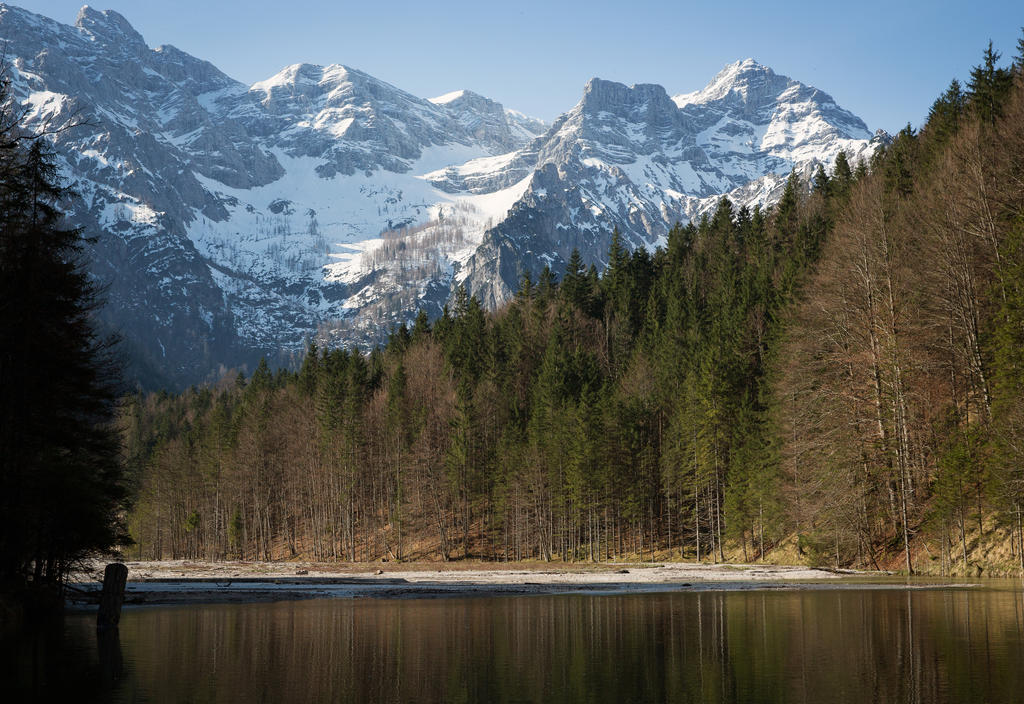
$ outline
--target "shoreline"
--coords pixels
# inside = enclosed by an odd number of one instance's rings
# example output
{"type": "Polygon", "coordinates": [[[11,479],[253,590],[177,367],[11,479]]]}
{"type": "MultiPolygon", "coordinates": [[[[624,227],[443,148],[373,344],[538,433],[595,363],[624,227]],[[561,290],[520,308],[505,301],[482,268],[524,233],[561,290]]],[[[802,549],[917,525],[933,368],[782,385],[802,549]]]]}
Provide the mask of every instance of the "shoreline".
{"type": "MultiPolygon", "coordinates": [[[[597,595],[708,591],[882,589],[922,589],[974,587],[978,584],[908,580],[892,573],[770,565],[670,563],[527,564],[453,563],[378,563],[226,562],[165,561],[161,562],[126,562],[129,572],[124,607],[271,602],[316,599],[408,599],[578,594],[597,595]]],[[[69,599],[71,609],[89,609],[98,594],[102,564],[98,562],[72,578],[69,599]]]]}

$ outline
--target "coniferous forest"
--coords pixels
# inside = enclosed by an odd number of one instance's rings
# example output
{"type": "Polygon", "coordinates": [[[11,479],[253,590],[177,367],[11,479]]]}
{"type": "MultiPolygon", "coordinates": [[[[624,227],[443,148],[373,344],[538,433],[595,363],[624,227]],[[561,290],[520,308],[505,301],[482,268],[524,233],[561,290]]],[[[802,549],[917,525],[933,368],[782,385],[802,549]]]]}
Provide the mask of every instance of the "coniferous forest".
{"type": "Polygon", "coordinates": [[[310,347],[300,369],[231,374],[216,386],[133,397],[124,407],[125,456],[136,499],[128,521],[139,557],[355,560],[438,558],[601,560],[613,558],[732,560],[790,559],[829,564],[965,574],[982,564],[1024,565],[1024,41],[1009,66],[989,46],[966,86],[953,81],[918,132],[908,126],[867,163],[850,164],[841,154],[830,174],[820,167],[808,181],[793,173],[779,202],[768,211],[737,209],[723,199],[714,214],[671,231],[663,248],[629,252],[615,238],[601,272],[574,255],[560,276],[548,271],[526,273],[513,303],[492,314],[461,290],[440,319],[422,315],[371,353],[310,347]]]}

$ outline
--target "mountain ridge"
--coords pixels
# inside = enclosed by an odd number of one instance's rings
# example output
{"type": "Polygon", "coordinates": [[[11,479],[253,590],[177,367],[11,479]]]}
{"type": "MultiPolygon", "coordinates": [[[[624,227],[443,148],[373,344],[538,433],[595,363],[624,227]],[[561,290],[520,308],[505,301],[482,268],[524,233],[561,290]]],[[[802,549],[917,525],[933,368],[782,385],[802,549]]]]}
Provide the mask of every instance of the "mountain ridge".
{"type": "Polygon", "coordinates": [[[561,267],[574,246],[588,263],[602,263],[615,226],[629,247],[657,247],[673,223],[698,217],[726,194],[741,206],[770,205],[790,169],[806,172],[846,149],[853,160],[867,156],[883,139],[824,93],[748,60],[729,65],[702,91],[672,97],[655,83],[629,86],[596,78],[588,82],[578,105],[547,126],[468,89],[430,99],[420,98],[346,65],[297,63],[247,87],[208,63],[166,44],[153,50],[121,14],[83,7],[73,27],[0,3],[0,36],[7,44],[13,93],[29,110],[28,127],[37,131],[78,111],[91,126],[54,137],[63,173],[80,197],[68,206],[71,222],[101,235],[94,254],[96,276],[110,283],[106,321],[126,334],[145,368],[164,369],[168,385],[187,384],[267,354],[298,355],[313,335],[335,344],[370,346],[421,309],[437,316],[460,284],[494,308],[509,299],[523,273],[561,267]]]}

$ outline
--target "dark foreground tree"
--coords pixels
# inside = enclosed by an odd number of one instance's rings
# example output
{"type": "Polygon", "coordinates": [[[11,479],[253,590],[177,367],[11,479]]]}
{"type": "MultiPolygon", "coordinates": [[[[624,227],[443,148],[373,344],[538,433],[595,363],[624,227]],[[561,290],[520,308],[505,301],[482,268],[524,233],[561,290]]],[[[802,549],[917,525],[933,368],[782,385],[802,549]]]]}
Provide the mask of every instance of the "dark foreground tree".
{"type": "Polygon", "coordinates": [[[83,265],[83,232],[65,224],[60,205],[72,195],[61,186],[52,154],[45,139],[28,137],[19,130],[20,112],[6,84],[0,84],[0,588],[12,590],[61,584],[69,568],[85,555],[114,547],[124,536],[120,521],[125,499],[119,436],[114,424],[118,393],[118,367],[112,355],[113,340],[98,336],[92,314],[99,304],[96,287],[83,265]]]}

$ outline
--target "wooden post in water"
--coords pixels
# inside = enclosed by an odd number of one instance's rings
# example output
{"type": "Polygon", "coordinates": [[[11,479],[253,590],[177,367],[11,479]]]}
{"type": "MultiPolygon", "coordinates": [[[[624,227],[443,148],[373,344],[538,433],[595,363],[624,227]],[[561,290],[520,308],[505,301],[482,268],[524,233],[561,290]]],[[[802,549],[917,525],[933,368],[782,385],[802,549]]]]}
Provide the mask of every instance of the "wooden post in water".
{"type": "Polygon", "coordinates": [[[111,563],[106,566],[105,570],[97,622],[97,629],[114,628],[118,627],[128,573],[127,567],[121,563],[111,563]]]}

